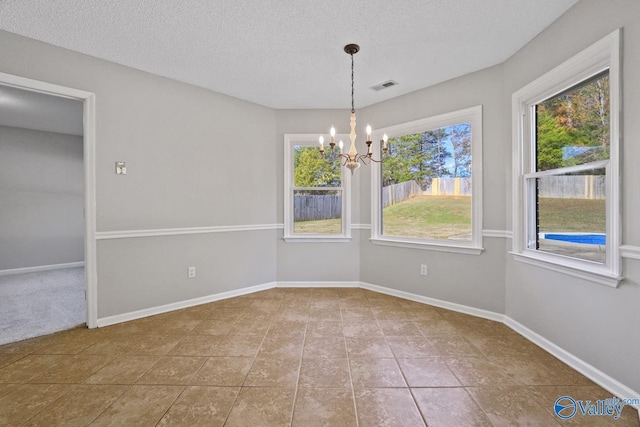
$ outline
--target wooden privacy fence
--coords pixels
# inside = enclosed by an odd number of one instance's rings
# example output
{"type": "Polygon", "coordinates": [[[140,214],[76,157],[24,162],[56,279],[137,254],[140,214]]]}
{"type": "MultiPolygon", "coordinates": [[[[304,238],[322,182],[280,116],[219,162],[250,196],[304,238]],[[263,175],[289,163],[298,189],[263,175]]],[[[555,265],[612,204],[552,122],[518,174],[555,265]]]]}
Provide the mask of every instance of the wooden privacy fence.
{"type": "Polygon", "coordinates": [[[312,195],[308,194],[300,195],[294,195],[294,221],[306,221],[327,219],[340,218],[342,213],[342,195],[312,195]]]}
{"type": "Polygon", "coordinates": [[[538,180],[539,197],[556,198],[599,199],[605,199],[605,175],[572,175],[570,176],[548,176],[538,180]]]}
{"type": "Polygon", "coordinates": [[[386,186],[382,188],[382,206],[383,208],[406,200],[415,195],[422,194],[421,188],[417,182],[412,180],[397,184],[386,186]]]}
{"type": "Polygon", "coordinates": [[[463,178],[432,178],[431,182],[427,187],[424,193],[426,195],[443,195],[466,196],[470,196],[472,193],[472,181],[471,177],[467,177],[463,178]]]}
{"type": "MultiPolygon", "coordinates": [[[[605,199],[605,176],[601,175],[566,175],[562,176],[547,176],[538,180],[539,197],[556,198],[600,199],[605,199]]],[[[472,180],[469,176],[468,178],[433,178],[430,184],[423,194],[428,195],[454,195],[469,196],[472,192],[472,180]]]]}
{"type": "MultiPolygon", "coordinates": [[[[342,200],[341,195],[296,194],[294,197],[294,221],[307,221],[340,218],[342,213],[342,200]]],[[[384,207],[401,202],[408,199],[413,196],[422,194],[419,184],[415,181],[408,181],[403,183],[387,186],[382,188],[382,202],[384,207]]]]}
{"type": "MultiPolygon", "coordinates": [[[[538,180],[539,197],[558,198],[605,199],[605,177],[601,175],[580,175],[578,176],[548,176],[538,180]]],[[[440,195],[467,196],[471,195],[472,181],[470,177],[467,178],[434,178],[423,193],[417,181],[410,181],[383,187],[381,196],[383,208],[406,200],[416,195],[440,195]]],[[[335,195],[301,194],[303,195],[294,195],[294,221],[306,221],[339,218],[342,216],[342,195],[335,195]]]]}

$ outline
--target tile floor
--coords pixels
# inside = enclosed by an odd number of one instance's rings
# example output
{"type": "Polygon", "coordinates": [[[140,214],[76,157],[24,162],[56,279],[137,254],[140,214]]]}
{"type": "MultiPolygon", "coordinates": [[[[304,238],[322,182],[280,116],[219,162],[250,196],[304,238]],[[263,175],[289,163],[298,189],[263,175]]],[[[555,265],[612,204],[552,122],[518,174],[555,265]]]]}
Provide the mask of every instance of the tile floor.
{"type": "Polygon", "coordinates": [[[51,426],[63,425],[190,426],[433,426],[592,425],[639,426],[637,411],[627,406],[621,418],[577,416],[563,422],[552,413],[556,398],[565,394],[577,399],[601,400],[612,395],[501,324],[361,289],[285,289],[279,288],[90,331],[80,328],[0,347],[0,425],[51,426]]]}

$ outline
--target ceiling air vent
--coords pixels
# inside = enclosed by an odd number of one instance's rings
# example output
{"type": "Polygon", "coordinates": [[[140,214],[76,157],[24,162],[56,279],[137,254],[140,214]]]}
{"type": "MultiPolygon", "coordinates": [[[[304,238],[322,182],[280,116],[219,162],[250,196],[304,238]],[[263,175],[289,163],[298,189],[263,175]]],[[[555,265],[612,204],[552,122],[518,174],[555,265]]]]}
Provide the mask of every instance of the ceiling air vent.
{"type": "Polygon", "coordinates": [[[398,85],[397,81],[389,80],[387,81],[382,83],[371,87],[372,90],[378,91],[394,86],[398,85]]]}

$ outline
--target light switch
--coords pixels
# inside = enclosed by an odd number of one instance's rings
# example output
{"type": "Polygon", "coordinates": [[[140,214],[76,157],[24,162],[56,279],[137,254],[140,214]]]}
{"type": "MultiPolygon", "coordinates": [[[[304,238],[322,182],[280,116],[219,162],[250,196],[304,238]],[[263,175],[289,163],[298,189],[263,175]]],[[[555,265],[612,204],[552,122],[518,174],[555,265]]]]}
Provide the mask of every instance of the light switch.
{"type": "Polygon", "coordinates": [[[125,162],[118,162],[117,160],[116,165],[116,174],[118,175],[122,175],[126,174],[126,166],[125,162]]]}

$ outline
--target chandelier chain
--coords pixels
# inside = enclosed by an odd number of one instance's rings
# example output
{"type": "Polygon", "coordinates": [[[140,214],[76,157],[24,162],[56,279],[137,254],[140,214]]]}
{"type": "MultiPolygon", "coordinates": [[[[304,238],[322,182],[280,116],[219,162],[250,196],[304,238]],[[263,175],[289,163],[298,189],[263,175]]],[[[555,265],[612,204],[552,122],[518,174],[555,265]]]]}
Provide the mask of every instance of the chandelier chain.
{"type": "Polygon", "coordinates": [[[355,112],[354,103],[354,62],[353,53],[350,54],[351,58],[351,102],[352,110],[351,108],[352,113],[355,112]]]}

